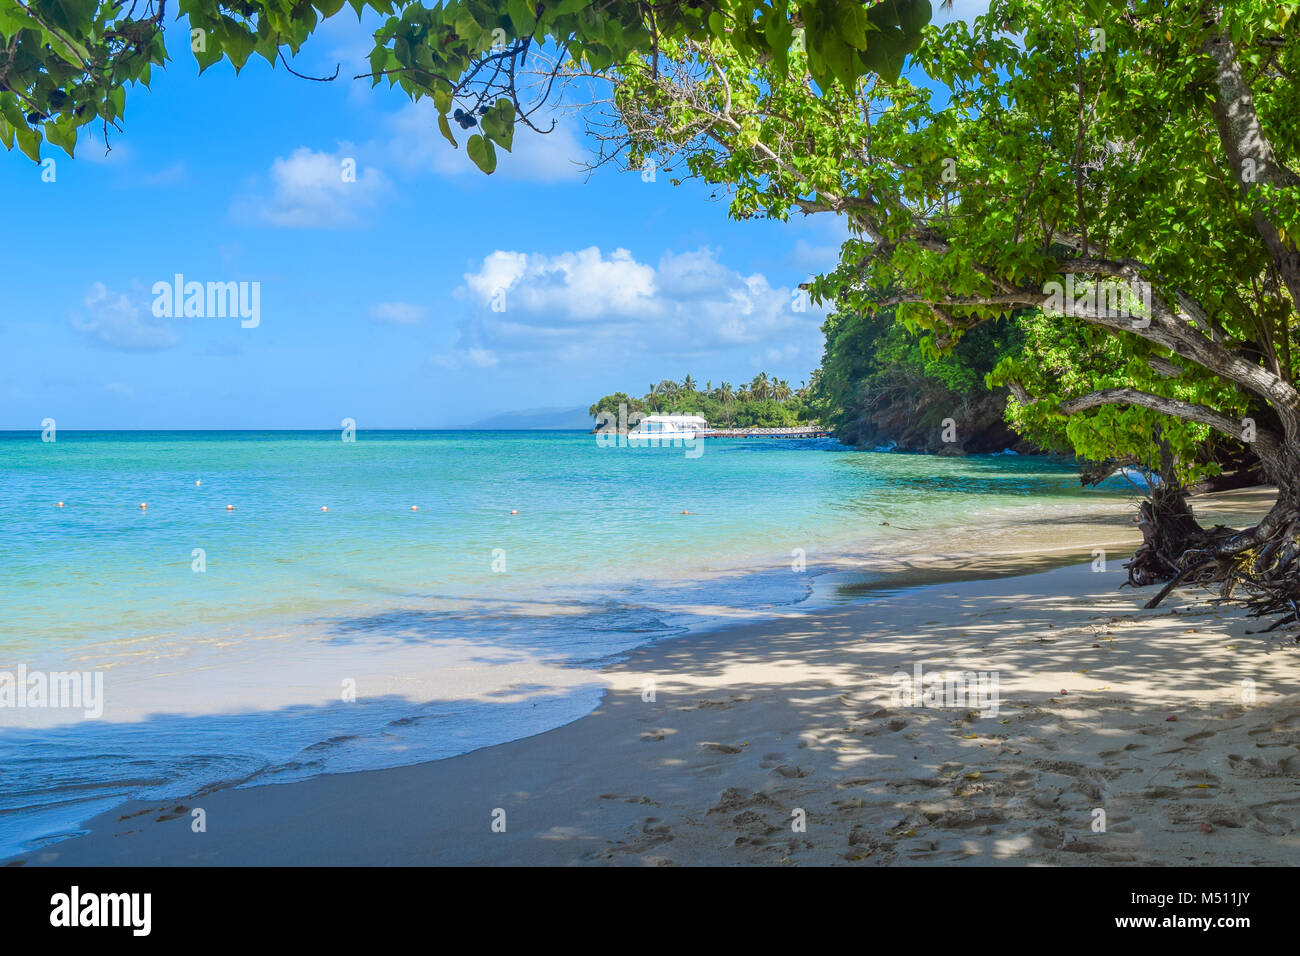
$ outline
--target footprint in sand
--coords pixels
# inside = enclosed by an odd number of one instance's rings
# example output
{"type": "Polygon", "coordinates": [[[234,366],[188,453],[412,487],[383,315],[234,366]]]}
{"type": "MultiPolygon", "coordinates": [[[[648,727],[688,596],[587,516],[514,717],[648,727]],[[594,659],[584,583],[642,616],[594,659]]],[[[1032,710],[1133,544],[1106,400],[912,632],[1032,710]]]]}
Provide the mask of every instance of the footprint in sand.
{"type": "Polygon", "coordinates": [[[1276,762],[1271,761],[1261,757],[1254,757],[1246,758],[1237,754],[1228,754],[1227,759],[1230,767],[1235,773],[1254,778],[1261,778],[1287,776],[1292,776],[1296,774],[1295,756],[1276,762]]]}
{"type": "Polygon", "coordinates": [[[772,772],[785,778],[792,779],[804,778],[813,774],[812,770],[806,769],[798,766],[782,765],[775,768],[772,772]]]}
{"type": "Polygon", "coordinates": [[[1102,751],[1098,753],[1098,756],[1104,759],[1119,755],[1124,753],[1128,753],[1135,750],[1144,749],[1145,745],[1134,743],[1128,743],[1122,749],[1102,751]]]}
{"type": "Polygon", "coordinates": [[[728,745],[716,742],[702,742],[698,745],[703,749],[710,750],[730,755],[740,753],[743,748],[736,746],[728,745]]]}
{"type": "Polygon", "coordinates": [[[647,796],[626,796],[612,793],[600,794],[600,799],[605,800],[623,800],[628,803],[655,806],[659,806],[658,803],[647,796]]]}
{"type": "MultiPolygon", "coordinates": [[[[644,820],[640,837],[627,842],[621,842],[605,850],[599,851],[588,856],[589,859],[609,859],[615,855],[632,854],[640,854],[668,842],[672,841],[674,837],[669,826],[658,818],[649,817],[644,820]]],[[[660,857],[646,858],[646,862],[655,861],[655,865],[664,865],[672,862],[660,857]]]]}
{"type": "Polygon", "coordinates": [[[965,829],[996,826],[1007,822],[1007,816],[994,809],[968,808],[934,813],[933,817],[927,812],[931,825],[944,829],[965,829]]]}
{"type": "Polygon", "coordinates": [[[701,699],[694,704],[683,706],[677,709],[684,711],[691,711],[701,709],[729,709],[738,703],[747,702],[753,699],[749,696],[733,696],[723,700],[701,699]]]}
{"type": "Polygon", "coordinates": [[[734,813],[756,807],[762,807],[770,809],[781,807],[773,798],[762,792],[753,793],[742,788],[730,787],[723,791],[717,803],[707,811],[708,814],[721,813],[734,813]]]}

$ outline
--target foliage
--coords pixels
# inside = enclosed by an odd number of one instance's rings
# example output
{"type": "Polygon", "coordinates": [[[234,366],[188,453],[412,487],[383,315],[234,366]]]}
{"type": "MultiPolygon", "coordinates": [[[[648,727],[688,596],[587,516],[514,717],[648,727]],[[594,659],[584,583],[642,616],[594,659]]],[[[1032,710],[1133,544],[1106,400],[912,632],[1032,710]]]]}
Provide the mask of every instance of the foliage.
{"type": "Polygon", "coordinates": [[[1104,389],[1133,387],[1189,401],[1204,401],[1209,395],[1215,408],[1226,409],[1239,418],[1248,410],[1242,393],[1192,368],[1168,380],[1150,362],[1154,354],[1141,343],[1127,343],[1106,331],[1067,316],[1052,316],[1033,310],[1019,319],[1025,336],[1023,350],[1003,358],[987,377],[990,384],[1017,383],[1027,401],[1010,398],[1006,417],[1016,430],[1044,447],[1070,449],[1086,460],[1136,465],[1151,473],[1161,473],[1165,454],[1172,455],[1173,476],[1184,485],[1218,473],[1220,468],[1208,453],[1212,430],[1205,424],[1175,420],[1135,405],[1107,404],[1087,414],[1062,416],[1058,406],[1070,396],[1088,394],[1104,389]]]}
{"type": "Polygon", "coordinates": [[[980,326],[943,353],[930,348],[895,320],[893,308],[874,312],[835,311],[824,322],[826,344],[821,366],[814,375],[811,388],[813,406],[824,421],[842,431],[871,416],[872,409],[891,390],[906,389],[914,402],[923,398],[943,409],[939,417],[987,391],[986,377],[1001,360],[1020,353],[1024,340],[1019,318],[980,326]]]}
{"type": "Polygon", "coordinates": [[[672,414],[699,415],[715,426],[762,427],[787,427],[816,421],[807,401],[807,387],[794,389],[785,381],[764,372],[737,388],[725,381],[714,387],[710,381],[701,390],[689,374],[681,382],[665,379],[651,386],[643,398],[637,399],[620,392],[605,396],[590,407],[589,412],[595,418],[603,411],[618,416],[620,404],[625,406],[630,420],[634,414],[672,414]]]}
{"type": "MultiPolygon", "coordinates": [[[[437,108],[439,131],[456,147],[452,123],[468,131],[467,154],[485,173],[494,171],[497,147],[510,151],[516,122],[530,126],[551,85],[543,75],[540,100],[526,104],[520,100],[521,79],[546,48],[560,53],[557,57],[598,72],[673,39],[715,42],[740,58],[769,60],[781,72],[792,42],[806,47],[809,68],[821,84],[851,83],[868,70],[896,75],[931,14],[928,0],[636,0],[445,0],[432,6],[399,0],[346,0],[359,18],[368,11],[386,18],[375,34],[366,77],[398,86],[413,99],[431,98],[437,108]]],[[[124,113],[126,86],[150,83],[153,67],[165,63],[166,0],[125,0],[0,0],[0,141],[38,161],[43,140],[73,152],[80,128],[98,119],[116,128],[124,113]]],[[[179,0],[177,14],[187,18],[193,55],[202,71],[225,58],[239,71],[253,55],[291,70],[283,52],[295,55],[323,21],[341,11],[345,0],[179,0]]]]}

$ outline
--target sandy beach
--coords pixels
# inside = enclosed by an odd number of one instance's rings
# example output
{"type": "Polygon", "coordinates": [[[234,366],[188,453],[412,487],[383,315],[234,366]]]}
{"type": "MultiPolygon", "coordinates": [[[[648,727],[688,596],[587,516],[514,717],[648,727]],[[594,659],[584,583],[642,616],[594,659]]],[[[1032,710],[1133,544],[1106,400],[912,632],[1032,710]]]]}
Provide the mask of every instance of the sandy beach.
{"type": "MultiPolygon", "coordinates": [[[[841,605],[659,642],[639,649],[603,672],[610,688],[597,711],[562,728],[445,760],[395,769],[333,775],[297,783],[212,792],[165,804],[132,803],[90,821],[87,834],[14,858],[8,865],[216,864],[857,865],[1289,864],[1300,860],[1300,651],[1291,635],[1207,602],[1208,591],[1178,591],[1155,611],[1141,609],[1153,592],[1121,588],[1123,554],[1109,554],[1105,571],[1095,571],[1090,551],[1099,539],[1131,547],[1137,536],[1119,512],[1097,526],[1030,529],[981,553],[905,561],[870,580],[841,605]],[[984,674],[981,700],[909,699],[919,674],[984,674]],[[206,832],[193,830],[194,810],[202,809],[206,832]]],[[[1260,511],[1269,496],[1260,490],[1195,502],[1203,523],[1260,511]]]]}

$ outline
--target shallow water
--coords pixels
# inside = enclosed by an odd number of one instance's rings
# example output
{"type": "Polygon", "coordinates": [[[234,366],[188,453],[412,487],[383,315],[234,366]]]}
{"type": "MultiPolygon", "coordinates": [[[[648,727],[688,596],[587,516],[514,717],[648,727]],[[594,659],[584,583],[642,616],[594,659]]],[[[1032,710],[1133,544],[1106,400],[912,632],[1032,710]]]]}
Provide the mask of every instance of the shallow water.
{"type": "Polygon", "coordinates": [[[647,641],[808,601],[812,579],[845,555],[865,555],[904,528],[942,540],[945,530],[1001,523],[1128,495],[1125,487],[1083,490],[1069,466],[1014,456],[949,458],[850,451],[834,441],[708,440],[698,457],[681,448],[602,447],[587,433],[362,431],[349,443],[336,432],[64,432],[48,444],[36,433],[0,433],[0,671],[71,671],[103,674],[103,714],[94,720],[71,708],[0,707],[0,856],[75,831],[78,822],[129,797],[180,797],[201,789],[432,760],[556,727],[593,709],[602,694],[594,666],[647,641]]]}

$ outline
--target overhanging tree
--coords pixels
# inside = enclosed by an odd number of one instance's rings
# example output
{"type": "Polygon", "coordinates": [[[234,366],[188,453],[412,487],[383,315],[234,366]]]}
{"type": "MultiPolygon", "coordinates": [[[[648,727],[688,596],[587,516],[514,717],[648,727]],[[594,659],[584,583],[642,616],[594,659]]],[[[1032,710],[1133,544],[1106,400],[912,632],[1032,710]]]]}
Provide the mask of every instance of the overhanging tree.
{"type": "MultiPolygon", "coordinates": [[[[436,106],[439,128],[452,146],[458,146],[452,123],[467,131],[466,153],[486,173],[495,169],[497,147],[510,150],[517,122],[532,127],[552,88],[553,66],[572,61],[599,72],[637,52],[653,55],[662,41],[712,39],[739,56],[770,58],[780,65],[797,32],[808,52],[807,67],[822,85],[851,84],[868,70],[896,76],[931,13],[928,0],[605,0],[448,0],[430,5],[402,0],[346,0],[358,17],[369,12],[383,17],[366,70],[354,78],[397,85],[413,99],[430,98],[436,106]]],[[[162,36],[169,17],[187,19],[191,50],[202,71],[225,58],[239,71],[253,54],[295,73],[289,62],[323,20],[340,12],[345,0],[177,0],[169,7],[168,0],[0,0],[0,141],[38,161],[43,141],[72,153],[82,127],[99,122],[106,138],[124,116],[127,87],[151,82],[154,69],[168,59],[162,36]]]]}
{"type": "Polygon", "coordinates": [[[1114,362],[1068,380],[1001,372],[1019,396],[1023,414],[1064,423],[1080,452],[1098,459],[1142,433],[1191,442],[1207,428],[1250,443],[1279,490],[1277,503],[1258,525],[1244,530],[1199,527],[1175,486],[1143,508],[1145,543],[1129,569],[1135,583],[1220,580],[1226,594],[1245,584],[1260,611],[1286,610],[1293,619],[1300,590],[1300,402],[1292,362],[1300,288],[1300,183],[1294,171],[1300,134],[1300,42],[1295,3],[1131,2],[1121,5],[1073,0],[996,0],[976,24],[930,28],[914,56],[915,74],[931,77],[939,89],[873,75],[854,87],[819,91],[792,61],[789,74],[710,42],[663,46],[660,61],[628,63],[616,99],[620,130],[607,133],[610,150],[635,167],[652,153],[734,191],[731,210],[738,217],[833,213],[846,217],[853,232],[836,271],[813,282],[815,296],[863,311],[895,307],[899,318],[942,349],[982,322],[1056,304],[1063,331],[1079,323],[1111,342],[1114,362]]]}

